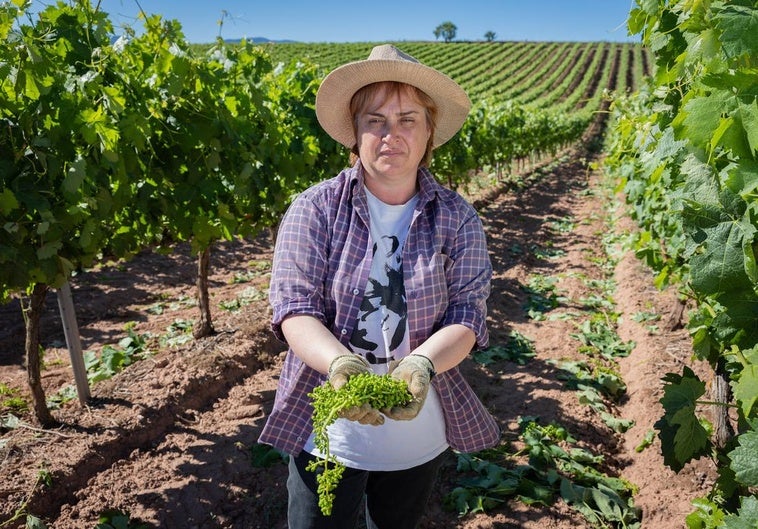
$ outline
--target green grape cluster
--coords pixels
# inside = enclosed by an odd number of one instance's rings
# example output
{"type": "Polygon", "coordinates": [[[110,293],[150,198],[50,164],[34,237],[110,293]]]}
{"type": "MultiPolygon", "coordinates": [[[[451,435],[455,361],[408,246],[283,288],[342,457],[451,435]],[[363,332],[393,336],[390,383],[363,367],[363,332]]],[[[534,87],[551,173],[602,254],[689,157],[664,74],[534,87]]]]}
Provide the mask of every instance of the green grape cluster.
{"type": "Polygon", "coordinates": [[[327,382],[315,388],[309,395],[312,399],[314,411],[312,416],[315,445],[326,457],[315,459],[305,469],[314,472],[321,470],[317,476],[319,504],[322,513],[326,516],[331,515],[335,489],[346,468],[330,454],[327,428],[340,417],[341,411],[368,403],[372,408],[380,410],[386,408],[405,405],[411,401],[412,397],[405,382],[386,375],[364,373],[350,377],[345,385],[336,390],[327,382]]]}

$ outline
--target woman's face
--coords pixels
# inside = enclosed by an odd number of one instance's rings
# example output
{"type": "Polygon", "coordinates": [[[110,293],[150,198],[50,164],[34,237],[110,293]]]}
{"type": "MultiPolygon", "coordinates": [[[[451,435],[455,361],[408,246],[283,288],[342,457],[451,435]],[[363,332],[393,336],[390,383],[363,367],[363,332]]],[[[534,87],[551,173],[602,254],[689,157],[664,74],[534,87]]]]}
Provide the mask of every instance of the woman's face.
{"type": "Polygon", "coordinates": [[[419,164],[424,156],[431,133],[425,107],[413,95],[411,90],[388,91],[383,89],[377,91],[365,107],[356,117],[356,138],[360,159],[369,177],[382,180],[386,183],[395,182],[411,182],[414,187],[419,164]]]}

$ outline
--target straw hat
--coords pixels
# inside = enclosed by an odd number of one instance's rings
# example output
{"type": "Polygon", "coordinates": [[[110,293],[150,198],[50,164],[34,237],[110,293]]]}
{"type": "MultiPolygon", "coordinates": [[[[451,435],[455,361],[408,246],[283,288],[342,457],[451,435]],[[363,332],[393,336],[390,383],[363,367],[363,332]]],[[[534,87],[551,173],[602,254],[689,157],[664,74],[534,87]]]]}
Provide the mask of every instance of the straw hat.
{"type": "Polygon", "coordinates": [[[412,85],[420,89],[433,99],[438,107],[437,121],[433,144],[435,148],[446,142],[459,130],[466,118],[470,108],[470,100],[462,88],[452,79],[432,68],[421,64],[414,58],[391,45],[374,46],[367,60],[348,63],[335,69],[325,77],[317,93],[316,100],[316,112],[319,123],[330,136],[340,143],[351,149],[356,143],[349,107],[352,96],[361,88],[372,83],[384,81],[397,81],[412,85]]]}

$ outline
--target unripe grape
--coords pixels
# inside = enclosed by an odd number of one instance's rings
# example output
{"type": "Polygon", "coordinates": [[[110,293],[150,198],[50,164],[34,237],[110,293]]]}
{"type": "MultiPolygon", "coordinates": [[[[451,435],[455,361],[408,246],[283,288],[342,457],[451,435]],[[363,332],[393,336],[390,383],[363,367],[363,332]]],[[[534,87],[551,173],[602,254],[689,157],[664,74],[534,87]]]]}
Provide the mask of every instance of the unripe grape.
{"type": "Polygon", "coordinates": [[[319,506],[323,514],[328,517],[331,513],[334,496],[333,492],[342,476],[345,467],[330,454],[327,429],[340,415],[343,410],[368,403],[373,408],[378,410],[408,404],[412,399],[406,383],[388,376],[364,373],[351,376],[345,385],[336,390],[327,382],[315,388],[309,395],[312,399],[314,411],[312,417],[315,446],[325,455],[324,459],[319,458],[311,462],[305,469],[314,472],[321,470],[317,477],[319,501],[319,506]]]}

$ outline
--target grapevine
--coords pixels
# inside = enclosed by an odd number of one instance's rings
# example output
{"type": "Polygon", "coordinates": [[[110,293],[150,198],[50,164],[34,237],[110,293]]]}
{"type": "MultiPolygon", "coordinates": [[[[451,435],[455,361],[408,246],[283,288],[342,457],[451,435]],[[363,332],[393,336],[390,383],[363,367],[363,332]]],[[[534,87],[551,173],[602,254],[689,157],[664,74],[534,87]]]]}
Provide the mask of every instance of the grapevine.
{"type": "Polygon", "coordinates": [[[319,504],[322,513],[327,517],[331,514],[334,497],[334,491],[346,468],[329,452],[328,427],[340,417],[340,413],[346,409],[367,404],[376,410],[406,404],[412,399],[405,382],[388,376],[367,373],[351,376],[345,385],[336,390],[328,382],[315,388],[309,395],[312,399],[314,411],[312,417],[316,446],[325,457],[315,459],[305,469],[314,472],[321,470],[317,476],[319,504]]]}
{"type": "Polygon", "coordinates": [[[651,46],[657,69],[647,90],[631,98],[620,98],[615,102],[616,124],[609,147],[608,168],[619,177],[640,229],[636,251],[657,273],[658,286],[676,285],[682,297],[689,298],[695,307],[687,322],[695,358],[707,362],[712,371],[711,396],[706,396],[707,384],[691,369],[664,375],[663,414],[655,426],[659,433],[664,463],[678,473],[692,460],[710,455],[719,468],[719,477],[708,496],[693,501],[696,510],[685,519],[689,529],[755,527],[758,522],[757,470],[758,384],[758,299],[758,214],[755,179],[758,148],[758,113],[756,73],[758,4],[755,0],[699,2],[638,2],[629,19],[629,33],[641,33],[645,44],[651,46]],[[709,409],[713,424],[703,415],[709,409]]]}

